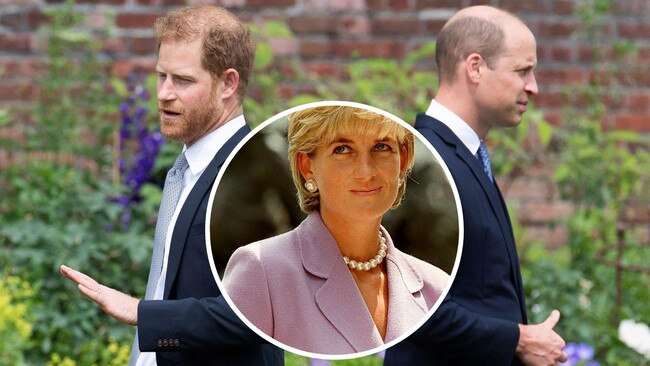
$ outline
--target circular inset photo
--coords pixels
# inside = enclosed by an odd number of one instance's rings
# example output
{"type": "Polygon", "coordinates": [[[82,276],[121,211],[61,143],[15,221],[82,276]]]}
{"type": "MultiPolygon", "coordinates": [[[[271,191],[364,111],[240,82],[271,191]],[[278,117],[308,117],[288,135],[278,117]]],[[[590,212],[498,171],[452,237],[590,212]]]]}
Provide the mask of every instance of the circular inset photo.
{"type": "Polygon", "coordinates": [[[461,208],[453,180],[439,155],[410,125],[385,111],[359,103],[328,101],[307,104],[284,111],[259,125],[237,146],[220,171],[210,196],[206,232],[210,263],[216,280],[227,302],[248,326],[270,342],[292,352],[315,358],[336,359],[359,357],[378,352],[405,338],[422,325],[441,303],[449,289],[459,263],[462,241],[461,208]]]}

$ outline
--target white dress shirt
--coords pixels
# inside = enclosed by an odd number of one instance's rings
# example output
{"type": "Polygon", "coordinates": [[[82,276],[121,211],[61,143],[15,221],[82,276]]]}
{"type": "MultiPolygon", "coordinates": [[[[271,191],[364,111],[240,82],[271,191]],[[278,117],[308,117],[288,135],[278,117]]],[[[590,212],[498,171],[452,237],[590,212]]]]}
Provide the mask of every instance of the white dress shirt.
{"type": "MultiPolygon", "coordinates": [[[[198,140],[189,147],[185,146],[183,150],[189,166],[185,171],[184,178],[183,188],[180,195],[178,203],[167,230],[162,271],[156,286],[156,289],[152,300],[162,300],[164,292],[166,276],[171,240],[176,222],[181,209],[193,187],[214,157],[223,146],[239,129],[245,125],[244,115],[240,115],[198,140]]],[[[141,352],[135,366],[156,366],[156,361],[155,352],[141,352]]]]}
{"type": "Polygon", "coordinates": [[[434,99],[432,100],[426,114],[438,120],[450,128],[453,132],[469,150],[474,155],[476,155],[480,145],[480,139],[476,132],[462,119],[457,115],[434,99]]]}

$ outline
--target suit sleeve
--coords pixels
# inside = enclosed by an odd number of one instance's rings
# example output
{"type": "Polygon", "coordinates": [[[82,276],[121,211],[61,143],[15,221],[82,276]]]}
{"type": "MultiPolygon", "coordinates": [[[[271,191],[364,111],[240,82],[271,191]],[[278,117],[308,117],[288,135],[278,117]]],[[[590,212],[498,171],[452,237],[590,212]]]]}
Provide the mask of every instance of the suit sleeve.
{"type": "Polygon", "coordinates": [[[516,322],[481,315],[471,311],[456,303],[448,296],[426,323],[408,338],[411,343],[425,349],[432,349],[440,350],[439,354],[444,354],[451,360],[462,360],[462,364],[469,365],[510,365],[515,357],[515,352],[519,337],[519,328],[516,322]]]}
{"type": "Polygon", "coordinates": [[[223,283],[228,295],[241,313],[260,330],[273,337],[273,316],[269,286],[265,270],[261,259],[260,246],[256,244],[252,244],[237,249],[233,254],[227,265],[224,275],[223,283]]]}
{"type": "Polygon", "coordinates": [[[141,352],[162,351],[176,351],[184,349],[215,348],[227,348],[246,347],[266,342],[246,326],[233,311],[222,296],[201,299],[191,298],[176,300],[144,300],[139,303],[138,310],[138,339],[141,352]]]}

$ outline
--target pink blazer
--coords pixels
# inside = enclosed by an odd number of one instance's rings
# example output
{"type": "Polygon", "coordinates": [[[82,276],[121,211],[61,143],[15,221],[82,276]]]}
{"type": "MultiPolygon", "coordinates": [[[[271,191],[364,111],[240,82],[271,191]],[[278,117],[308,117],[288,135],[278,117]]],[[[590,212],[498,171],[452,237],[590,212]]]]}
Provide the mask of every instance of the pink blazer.
{"type": "Polygon", "coordinates": [[[304,351],[322,354],[349,354],[369,350],[380,346],[410,331],[426,314],[440,296],[449,278],[445,272],[434,266],[404,253],[395,248],[386,230],[382,228],[388,247],[386,260],[389,296],[386,340],[382,339],[349,270],[344,262],[334,239],[325,226],[317,212],[313,212],[296,228],[292,231],[238,248],[228,262],[223,281],[227,293],[244,316],[260,330],[284,344],[304,351]]]}

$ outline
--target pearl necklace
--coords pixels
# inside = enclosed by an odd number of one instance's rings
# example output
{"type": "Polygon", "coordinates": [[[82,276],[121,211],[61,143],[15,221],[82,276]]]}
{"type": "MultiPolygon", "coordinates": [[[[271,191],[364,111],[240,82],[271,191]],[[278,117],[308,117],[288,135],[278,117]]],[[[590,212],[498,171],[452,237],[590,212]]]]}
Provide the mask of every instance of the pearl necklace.
{"type": "Polygon", "coordinates": [[[379,235],[379,249],[377,255],[373,258],[368,261],[364,262],[351,260],[346,256],[342,256],[345,263],[350,269],[362,271],[367,271],[373,268],[380,264],[386,256],[387,247],[386,240],[380,230],[379,235]]]}

